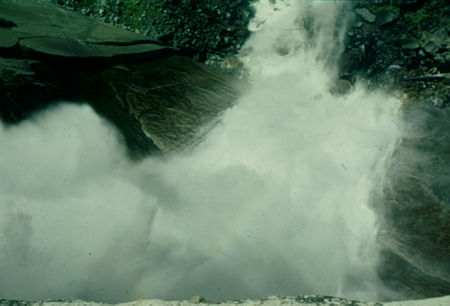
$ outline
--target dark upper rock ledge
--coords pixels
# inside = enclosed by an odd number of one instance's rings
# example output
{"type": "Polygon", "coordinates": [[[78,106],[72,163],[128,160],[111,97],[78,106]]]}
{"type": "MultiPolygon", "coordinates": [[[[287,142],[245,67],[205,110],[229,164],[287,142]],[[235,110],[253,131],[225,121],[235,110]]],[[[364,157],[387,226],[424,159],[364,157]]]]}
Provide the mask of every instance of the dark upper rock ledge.
{"type": "Polygon", "coordinates": [[[47,0],[30,1],[26,0],[1,0],[0,5],[0,49],[0,54],[13,54],[12,48],[19,47],[26,52],[34,52],[38,55],[59,56],[63,57],[84,58],[92,57],[107,58],[123,55],[129,56],[146,54],[150,55],[155,54],[159,56],[173,52],[173,49],[151,41],[145,37],[105,23],[93,18],[89,18],[78,13],[65,10],[47,0]]]}
{"type": "Polygon", "coordinates": [[[8,123],[18,122],[54,101],[87,101],[96,111],[115,125],[123,135],[132,157],[141,157],[153,152],[165,152],[182,149],[201,138],[200,127],[214,121],[219,113],[231,105],[238,95],[238,80],[211,67],[182,56],[178,50],[152,41],[140,35],[73,11],[68,11],[49,0],[0,0],[0,119],[8,123]]]}

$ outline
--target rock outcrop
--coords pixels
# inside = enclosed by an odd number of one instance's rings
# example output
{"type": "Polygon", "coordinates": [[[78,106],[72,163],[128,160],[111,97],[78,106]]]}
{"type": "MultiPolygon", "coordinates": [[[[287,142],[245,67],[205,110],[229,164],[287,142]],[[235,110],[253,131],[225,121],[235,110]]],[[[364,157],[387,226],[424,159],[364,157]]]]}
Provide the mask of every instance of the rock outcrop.
{"type": "Polygon", "coordinates": [[[30,1],[24,0],[2,0],[0,6],[0,118],[9,123],[18,122],[53,101],[89,101],[96,111],[114,123],[124,135],[131,154],[137,157],[151,152],[181,149],[202,135],[197,128],[215,120],[217,114],[232,104],[238,94],[235,79],[219,71],[180,55],[178,50],[150,40],[146,37],[83,15],[63,9],[49,0],[30,1]]]}

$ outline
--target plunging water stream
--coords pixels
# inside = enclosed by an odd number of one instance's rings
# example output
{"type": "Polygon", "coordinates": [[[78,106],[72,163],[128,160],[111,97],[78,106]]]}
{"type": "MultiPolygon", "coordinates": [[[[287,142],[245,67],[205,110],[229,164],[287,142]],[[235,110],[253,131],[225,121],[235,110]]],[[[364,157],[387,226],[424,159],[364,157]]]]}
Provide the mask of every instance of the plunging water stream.
{"type": "Polygon", "coordinates": [[[335,67],[347,18],[343,4],[328,2],[279,1],[276,5],[262,0],[256,4],[257,14],[250,27],[255,32],[244,48],[241,56],[253,86],[221,119],[200,145],[183,152],[133,163],[126,159],[119,136],[87,106],[60,105],[14,127],[1,127],[0,240],[0,297],[21,299],[76,298],[101,301],[121,301],[142,298],[180,299],[200,294],[216,300],[274,295],[322,294],[369,300],[383,299],[390,296],[377,277],[378,254],[376,218],[369,205],[385,177],[386,165],[400,135],[396,122],[400,102],[381,93],[368,93],[359,85],[349,95],[337,97],[329,93],[335,77],[335,67]]]}

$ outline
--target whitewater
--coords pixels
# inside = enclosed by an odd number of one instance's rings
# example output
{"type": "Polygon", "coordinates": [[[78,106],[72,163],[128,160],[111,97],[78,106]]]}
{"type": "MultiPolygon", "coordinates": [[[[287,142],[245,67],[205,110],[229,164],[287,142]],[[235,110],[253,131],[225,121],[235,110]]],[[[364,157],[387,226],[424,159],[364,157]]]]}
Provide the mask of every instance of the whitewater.
{"type": "Polygon", "coordinates": [[[387,165],[400,136],[398,125],[399,101],[381,92],[369,92],[360,83],[347,95],[337,96],[329,93],[337,77],[337,64],[347,23],[352,19],[346,4],[337,2],[262,1],[255,3],[256,15],[249,27],[252,32],[239,57],[252,86],[231,108],[227,110],[201,143],[184,150],[135,162],[128,159],[122,137],[87,105],[60,103],[15,126],[0,125],[0,272],[0,297],[10,299],[74,298],[104,302],[119,302],[145,298],[184,299],[200,294],[216,301],[277,295],[319,294],[366,300],[389,299],[391,293],[379,280],[377,274],[380,247],[377,243],[378,221],[370,206],[376,201],[377,189],[382,187],[387,165]]]}

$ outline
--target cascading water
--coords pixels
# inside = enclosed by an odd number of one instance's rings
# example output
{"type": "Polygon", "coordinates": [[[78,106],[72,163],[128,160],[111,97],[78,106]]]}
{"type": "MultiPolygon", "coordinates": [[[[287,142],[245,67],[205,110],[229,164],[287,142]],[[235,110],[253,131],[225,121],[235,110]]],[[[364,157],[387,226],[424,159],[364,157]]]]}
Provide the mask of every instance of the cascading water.
{"type": "Polygon", "coordinates": [[[160,158],[149,158],[136,164],[127,160],[118,136],[87,106],[61,105],[17,126],[1,127],[0,240],[0,297],[21,299],[76,298],[101,301],[121,301],[142,298],[180,299],[200,294],[216,300],[274,295],[322,294],[362,299],[381,299],[389,295],[377,278],[378,252],[376,219],[369,206],[375,188],[381,185],[385,172],[385,161],[389,158],[399,136],[396,119],[399,102],[380,93],[368,93],[359,85],[347,96],[336,97],[329,93],[345,27],[345,11],[340,3],[280,1],[274,4],[260,0],[251,28],[255,32],[246,45],[241,58],[252,81],[251,89],[226,114],[200,145],[187,151],[160,158]]]}

